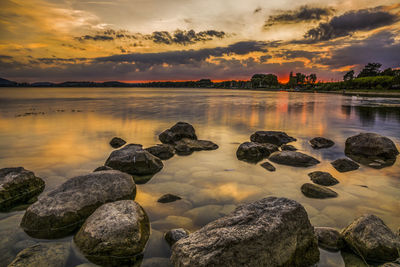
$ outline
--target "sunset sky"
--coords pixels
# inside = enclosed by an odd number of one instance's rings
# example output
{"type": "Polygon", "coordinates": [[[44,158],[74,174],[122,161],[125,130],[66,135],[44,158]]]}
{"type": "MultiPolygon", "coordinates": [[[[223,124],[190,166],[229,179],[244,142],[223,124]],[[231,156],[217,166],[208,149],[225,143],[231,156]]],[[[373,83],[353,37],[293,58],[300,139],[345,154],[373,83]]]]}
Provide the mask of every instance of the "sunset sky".
{"type": "Polygon", "coordinates": [[[215,80],[248,79],[255,73],[275,73],[283,82],[290,72],[316,73],[321,80],[341,79],[344,72],[353,69],[357,71],[368,62],[380,62],[385,67],[400,67],[400,5],[398,0],[268,0],[117,0],[113,1],[105,0],[0,0],[0,77],[21,82],[48,81],[56,82],[67,81],[105,81],[110,80],[131,81],[180,80],[194,80],[205,78],[215,80]]]}

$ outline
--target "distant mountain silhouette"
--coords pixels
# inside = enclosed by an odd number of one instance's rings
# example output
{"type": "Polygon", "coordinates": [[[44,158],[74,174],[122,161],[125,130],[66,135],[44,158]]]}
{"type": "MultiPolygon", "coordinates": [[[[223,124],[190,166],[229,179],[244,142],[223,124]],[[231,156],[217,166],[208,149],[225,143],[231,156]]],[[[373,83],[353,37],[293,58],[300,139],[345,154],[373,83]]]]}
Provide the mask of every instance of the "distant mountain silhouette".
{"type": "Polygon", "coordinates": [[[17,82],[10,81],[6,79],[0,78],[0,86],[3,87],[13,86],[17,86],[17,82]]]}

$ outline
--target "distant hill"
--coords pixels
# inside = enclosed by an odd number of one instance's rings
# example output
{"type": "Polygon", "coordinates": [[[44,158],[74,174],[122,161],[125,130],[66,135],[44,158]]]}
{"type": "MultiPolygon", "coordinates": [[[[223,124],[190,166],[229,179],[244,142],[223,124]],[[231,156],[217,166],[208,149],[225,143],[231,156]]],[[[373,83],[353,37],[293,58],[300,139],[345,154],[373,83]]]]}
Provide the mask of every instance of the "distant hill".
{"type": "Polygon", "coordinates": [[[0,85],[1,87],[16,86],[17,84],[16,82],[10,81],[6,79],[0,78],[0,85]]]}

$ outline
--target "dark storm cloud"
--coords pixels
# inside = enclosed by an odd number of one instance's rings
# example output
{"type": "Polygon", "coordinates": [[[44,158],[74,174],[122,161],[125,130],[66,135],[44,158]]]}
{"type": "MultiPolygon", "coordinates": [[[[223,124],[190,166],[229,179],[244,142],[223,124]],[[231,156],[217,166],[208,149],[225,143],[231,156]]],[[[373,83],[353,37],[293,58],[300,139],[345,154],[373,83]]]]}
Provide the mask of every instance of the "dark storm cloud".
{"type": "Polygon", "coordinates": [[[347,36],[357,31],[366,31],[375,29],[381,27],[390,25],[398,21],[398,17],[394,14],[382,10],[382,7],[378,7],[373,9],[364,9],[355,11],[351,11],[347,12],[342,15],[333,17],[328,23],[320,23],[318,27],[312,29],[307,32],[304,37],[309,40],[317,42],[320,41],[325,41],[340,37],[347,36]]]}
{"type": "Polygon", "coordinates": [[[35,64],[36,63],[51,64],[62,64],[71,63],[75,63],[86,60],[88,59],[84,58],[58,58],[54,57],[52,58],[40,58],[34,59],[35,64]]]}
{"type": "Polygon", "coordinates": [[[275,56],[282,57],[285,59],[306,58],[310,60],[311,60],[321,54],[321,52],[310,51],[300,50],[286,50],[286,49],[281,51],[275,56]]]}
{"type": "Polygon", "coordinates": [[[302,6],[296,10],[283,12],[279,14],[275,15],[269,17],[264,26],[269,27],[276,24],[282,24],[295,23],[311,21],[318,21],[325,17],[329,16],[334,13],[334,8],[322,8],[316,7],[302,6]]]}
{"type": "Polygon", "coordinates": [[[75,38],[75,39],[81,42],[90,40],[93,41],[110,41],[114,40],[114,37],[105,35],[84,35],[86,36],[76,37],[75,38]]]}
{"type": "Polygon", "coordinates": [[[215,38],[223,38],[226,36],[225,32],[221,31],[210,30],[198,32],[197,33],[193,30],[186,31],[178,30],[171,34],[166,31],[159,31],[153,32],[150,38],[156,43],[169,45],[174,44],[184,45],[193,44],[199,42],[209,41],[215,38]]]}
{"type": "Polygon", "coordinates": [[[12,56],[4,55],[0,55],[0,60],[6,59],[10,60],[14,58],[12,56]]]}

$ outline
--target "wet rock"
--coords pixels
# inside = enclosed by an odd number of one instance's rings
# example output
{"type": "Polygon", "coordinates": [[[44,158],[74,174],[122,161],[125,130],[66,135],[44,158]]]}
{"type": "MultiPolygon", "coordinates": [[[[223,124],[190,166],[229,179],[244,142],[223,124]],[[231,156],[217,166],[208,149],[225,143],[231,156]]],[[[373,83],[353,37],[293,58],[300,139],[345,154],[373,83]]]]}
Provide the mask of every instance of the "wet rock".
{"type": "Polygon", "coordinates": [[[322,248],[329,251],[339,251],[343,246],[343,241],[341,238],[340,234],[336,229],[328,227],[315,227],[314,230],[316,235],[318,239],[318,246],[322,248]]]}
{"type": "Polygon", "coordinates": [[[156,144],[158,145],[154,146],[144,149],[153,155],[161,159],[162,160],[166,160],[172,158],[174,155],[174,149],[172,145],[166,144],[156,144]]]}
{"type": "Polygon", "coordinates": [[[368,214],[360,217],[355,220],[341,232],[341,235],[346,244],[352,251],[368,261],[379,262],[395,261],[399,256],[400,244],[400,238],[391,231],[380,218],[374,215],[368,214]]]}
{"type": "Polygon", "coordinates": [[[399,257],[396,261],[383,264],[381,267],[400,267],[400,259],[399,257]]]}
{"type": "Polygon", "coordinates": [[[367,165],[374,168],[381,168],[393,165],[399,152],[395,145],[393,141],[388,138],[375,133],[361,133],[347,139],[345,145],[345,154],[352,159],[362,164],[367,165]]]}
{"type": "Polygon", "coordinates": [[[296,139],[292,137],[287,135],[285,132],[275,131],[258,131],[253,134],[252,134],[250,138],[252,142],[264,143],[268,143],[273,144],[279,146],[286,144],[290,142],[296,141],[296,139]]]}
{"type": "Polygon", "coordinates": [[[140,267],[172,267],[172,265],[169,259],[170,258],[166,258],[154,257],[155,258],[150,258],[144,259],[140,267]]]}
{"type": "Polygon", "coordinates": [[[172,229],[165,233],[165,239],[170,246],[174,245],[176,242],[183,238],[185,238],[189,236],[189,231],[183,228],[179,228],[175,229],[172,229]]]}
{"type": "Polygon", "coordinates": [[[67,261],[70,254],[70,247],[69,243],[39,243],[21,251],[14,260],[8,267],[15,267],[38,266],[66,266],[67,261]]]}
{"type": "Polygon", "coordinates": [[[111,167],[105,166],[101,166],[97,168],[92,172],[104,171],[113,170],[111,167]]]}
{"type": "Polygon", "coordinates": [[[126,144],[126,141],[118,137],[115,137],[108,143],[112,146],[110,147],[117,148],[118,148],[126,144]]]}
{"type": "Polygon", "coordinates": [[[154,174],[158,172],[163,168],[163,164],[161,160],[142,148],[141,145],[134,144],[130,144],[118,150],[112,152],[109,157],[106,161],[105,165],[114,169],[133,175],[145,175],[154,174]]]}
{"type": "Polygon", "coordinates": [[[316,159],[315,158],[300,152],[294,151],[283,151],[279,152],[274,152],[269,158],[270,161],[280,164],[298,167],[307,167],[315,165],[320,163],[320,161],[316,159]]]}
{"type": "Polygon", "coordinates": [[[272,164],[268,162],[265,162],[261,164],[262,167],[267,170],[271,172],[277,171],[276,170],[276,169],[272,164]]]}
{"type": "Polygon", "coordinates": [[[14,207],[18,205],[25,204],[29,202],[29,200],[43,192],[45,186],[45,182],[40,178],[36,177],[34,173],[21,167],[17,167],[15,168],[6,168],[0,169],[0,212],[8,211],[14,207]]]}
{"type": "Polygon", "coordinates": [[[238,159],[250,162],[254,162],[255,163],[265,158],[266,158],[272,153],[279,150],[277,146],[272,144],[264,144],[253,142],[243,142],[239,147],[236,153],[238,159]]]}
{"type": "Polygon", "coordinates": [[[181,199],[181,197],[171,194],[166,194],[162,196],[157,200],[157,202],[162,203],[168,203],[176,201],[181,199]]]}
{"type": "Polygon", "coordinates": [[[195,151],[210,150],[214,150],[218,149],[218,145],[210,141],[206,140],[196,140],[185,138],[175,142],[175,149],[177,154],[180,155],[188,155],[195,151]]]}
{"type": "Polygon", "coordinates": [[[39,200],[27,209],[21,222],[21,226],[30,236],[38,238],[56,238],[66,236],[72,233],[82,225],[84,220],[88,217],[100,206],[105,203],[125,199],[134,199],[136,194],[136,186],[131,176],[121,172],[113,170],[114,171],[101,171],[75,177],[70,179],[46,195],[39,198],[39,200]]]}
{"type": "Polygon", "coordinates": [[[124,266],[136,263],[141,258],[141,254],[146,244],[150,234],[150,227],[149,220],[145,212],[139,204],[131,200],[123,200],[115,202],[104,204],[95,211],[85,222],[74,238],[74,242],[87,259],[94,263],[104,266],[124,266]]]}
{"type": "Polygon", "coordinates": [[[197,140],[197,136],[196,136],[194,127],[188,123],[184,122],[178,122],[178,123],[174,125],[174,126],[167,130],[166,130],[159,135],[159,139],[162,143],[167,144],[171,144],[184,138],[193,139],[193,140],[197,140]]]}
{"type": "Polygon", "coordinates": [[[331,164],[337,171],[342,172],[346,172],[356,170],[359,168],[359,165],[353,161],[346,158],[341,158],[331,162],[331,164]]]}
{"type": "Polygon", "coordinates": [[[316,184],[322,185],[325,186],[331,186],[335,185],[339,183],[339,181],[330,174],[331,173],[319,171],[315,171],[308,174],[308,175],[312,181],[316,184]]]}
{"type": "Polygon", "coordinates": [[[330,189],[319,185],[308,183],[302,185],[301,190],[304,195],[311,198],[316,198],[320,199],[329,198],[333,198],[338,196],[338,194],[334,191],[330,189]]]}
{"type": "Polygon", "coordinates": [[[171,261],[176,266],[293,266],[310,266],[319,261],[319,252],[315,235],[305,210],[300,204],[295,201],[284,198],[269,197],[252,203],[239,206],[234,212],[211,223],[175,243],[172,249],[171,261]]]}
{"type": "Polygon", "coordinates": [[[298,149],[292,145],[288,145],[286,144],[281,146],[282,151],[297,151],[298,149]]]}
{"type": "Polygon", "coordinates": [[[335,143],[332,140],[324,138],[325,137],[315,137],[309,141],[311,146],[315,149],[319,149],[332,147],[335,143]]]}

